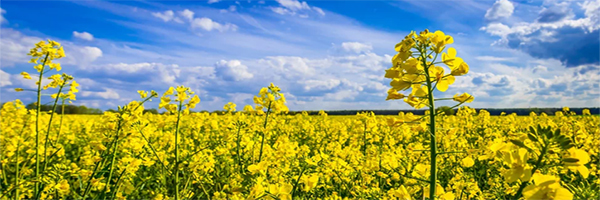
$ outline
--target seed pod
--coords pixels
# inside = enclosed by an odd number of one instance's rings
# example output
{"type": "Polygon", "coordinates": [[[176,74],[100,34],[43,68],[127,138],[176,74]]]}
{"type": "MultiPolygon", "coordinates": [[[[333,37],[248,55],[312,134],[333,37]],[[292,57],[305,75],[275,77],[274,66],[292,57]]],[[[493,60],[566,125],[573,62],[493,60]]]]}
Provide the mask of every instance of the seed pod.
{"type": "Polygon", "coordinates": [[[563,161],[564,162],[574,163],[579,162],[579,159],[575,158],[564,158],[563,161]]]}

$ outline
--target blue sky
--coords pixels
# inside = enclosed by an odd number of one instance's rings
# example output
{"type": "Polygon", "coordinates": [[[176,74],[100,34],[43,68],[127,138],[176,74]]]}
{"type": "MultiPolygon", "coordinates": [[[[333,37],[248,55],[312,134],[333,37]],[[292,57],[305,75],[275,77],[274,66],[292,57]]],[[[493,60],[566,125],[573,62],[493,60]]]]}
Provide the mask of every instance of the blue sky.
{"type": "MultiPolygon", "coordinates": [[[[74,104],[109,109],[140,98],[136,90],[155,90],[162,94],[169,86],[186,85],[199,94],[201,102],[196,110],[217,110],[230,101],[238,104],[238,109],[252,102],[252,97],[272,82],[282,88],[291,110],[406,109],[411,107],[401,101],[385,101],[389,80],[384,78],[384,70],[390,67],[395,45],[411,31],[441,30],[455,38],[452,45],[470,66],[469,74],[458,78],[448,91],[434,94],[441,97],[467,92],[476,98],[470,106],[481,108],[516,107],[600,107],[600,31],[600,1],[512,0],[462,0],[452,1],[430,0],[366,1],[306,1],[288,0],[266,1],[247,0],[239,1],[212,0],[194,1],[78,1],[2,1],[0,23],[0,101],[22,100],[33,103],[36,94],[25,92],[14,92],[14,88],[34,88],[34,81],[22,79],[19,73],[23,71],[35,74],[26,54],[40,40],[51,39],[63,43],[67,57],[60,60],[65,73],[72,74],[82,87],[74,104]]],[[[149,107],[158,107],[156,99],[149,107]]],[[[445,102],[438,105],[448,105],[452,102],[445,102]]]]}

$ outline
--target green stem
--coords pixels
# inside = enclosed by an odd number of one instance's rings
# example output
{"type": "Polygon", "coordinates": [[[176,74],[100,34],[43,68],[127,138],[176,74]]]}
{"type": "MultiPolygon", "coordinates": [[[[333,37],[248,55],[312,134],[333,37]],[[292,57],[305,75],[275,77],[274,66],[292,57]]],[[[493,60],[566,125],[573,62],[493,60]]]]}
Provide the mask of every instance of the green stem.
{"type": "Polygon", "coordinates": [[[59,138],[62,128],[63,121],[64,117],[65,103],[65,99],[62,99],[61,112],[61,116],[59,125],[59,129],[57,133],[56,140],[55,138],[56,142],[57,144],[59,139],[59,138]]]}
{"type": "Polygon", "coordinates": [[[14,198],[18,200],[20,199],[19,190],[19,160],[20,154],[19,156],[20,144],[20,140],[18,140],[16,154],[16,170],[15,174],[16,176],[15,182],[15,186],[16,198],[14,198]]]}
{"type": "Polygon", "coordinates": [[[107,191],[110,186],[111,181],[114,170],[114,164],[116,160],[116,154],[118,146],[119,138],[120,131],[122,127],[122,121],[123,119],[121,118],[118,123],[118,126],[117,131],[115,137],[115,141],[113,146],[112,159],[110,165],[110,170],[108,178],[102,194],[104,195],[107,191]]]}
{"type": "Polygon", "coordinates": [[[93,179],[94,175],[98,169],[98,168],[102,162],[97,162],[94,168],[94,169],[90,175],[90,177],[88,179],[86,187],[83,194],[81,195],[83,200],[84,199],[85,199],[87,195],[87,193],[90,191],[91,187],[91,183],[92,185],[91,180],[93,179]]]}
{"type": "MultiPolygon", "coordinates": [[[[156,158],[163,167],[166,171],[167,167],[166,166],[162,161],[158,155],[155,148],[154,148],[150,142],[145,136],[142,131],[138,128],[136,128],[141,135],[142,135],[143,139],[147,142],[149,147],[150,147],[156,158]]],[[[169,173],[171,173],[170,171],[169,173]]]]}
{"type": "Polygon", "coordinates": [[[305,166],[304,166],[300,174],[296,180],[294,185],[293,188],[291,196],[292,199],[294,199],[294,196],[296,191],[299,184],[299,180],[300,180],[307,167],[305,166]]]}
{"type": "Polygon", "coordinates": [[[429,195],[430,199],[435,199],[437,178],[437,174],[436,172],[437,168],[436,161],[437,153],[437,149],[435,123],[435,115],[436,115],[434,102],[433,89],[432,83],[429,74],[429,67],[427,63],[426,57],[422,57],[423,66],[426,66],[425,70],[428,90],[429,91],[428,96],[430,106],[429,115],[430,121],[429,125],[430,137],[430,180],[430,187],[429,195]]]}
{"type": "Polygon", "coordinates": [[[35,179],[35,183],[34,194],[36,197],[39,192],[39,186],[41,181],[39,175],[40,175],[39,156],[39,132],[40,120],[39,118],[41,110],[41,90],[42,80],[44,72],[44,68],[48,59],[49,55],[49,53],[47,53],[44,59],[38,80],[37,98],[37,102],[36,107],[37,105],[36,116],[36,140],[35,138],[36,144],[36,160],[35,179]]]}
{"type": "Polygon", "coordinates": [[[264,128],[262,135],[261,147],[260,148],[259,158],[258,162],[261,162],[263,151],[263,147],[265,138],[266,130],[268,119],[269,114],[271,109],[271,106],[272,102],[269,102],[269,105],[267,111],[263,128],[264,128]]]}
{"type": "Polygon", "coordinates": [[[179,198],[179,160],[178,137],[180,122],[182,106],[183,101],[180,101],[179,104],[178,116],[177,118],[175,136],[175,155],[176,159],[174,168],[175,178],[175,200],[178,200],[179,198]]]}
{"type": "Polygon", "coordinates": [[[241,126],[242,125],[238,124],[237,138],[236,145],[237,143],[236,152],[238,160],[238,166],[240,173],[243,173],[242,160],[241,161],[240,148],[240,144],[241,136],[240,134],[241,126]]]}
{"type": "MultiPolygon", "coordinates": [[[[531,172],[532,174],[533,175],[541,165],[542,161],[544,157],[547,152],[548,148],[551,145],[547,144],[542,148],[542,151],[540,155],[537,160],[535,165],[531,172]]],[[[516,194],[513,199],[519,199],[521,196],[524,189],[527,185],[529,181],[525,181],[523,182],[522,182],[516,194]]]]}
{"type": "Polygon", "coordinates": [[[60,87],[54,102],[51,112],[50,119],[49,119],[47,131],[45,136],[44,153],[44,166],[42,169],[42,175],[46,169],[48,164],[47,155],[47,150],[49,141],[49,137],[51,129],[51,127],[53,119],[57,104],[59,97],[60,99],[60,94],[66,82],[66,80],[65,79],[63,83],[60,87]]]}
{"type": "MultiPolygon", "coordinates": [[[[90,175],[89,179],[88,177],[87,185],[85,189],[83,194],[81,195],[84,200],[91,188],[91,182],[94,176],[99,168],[100,165],[104,166],[105,158],[105,152],[102,152],[100,156],[101,160],[101,161],[96,163],[94,169],[90,175]]],[[[116,137],[115,139],[107,146],[112,146],[116,141],[116,137]]]]}
{"type": "Polygon", "coordinates": [[[121,179],[125,172],[126,172],[127,168],[125,168],[120,174],[115,184],[115,191],[114,191],[112,196],[111,194],[111,199],[116,199],[116,197],[117,193],[120,188],[120,183],[121,179]]]}

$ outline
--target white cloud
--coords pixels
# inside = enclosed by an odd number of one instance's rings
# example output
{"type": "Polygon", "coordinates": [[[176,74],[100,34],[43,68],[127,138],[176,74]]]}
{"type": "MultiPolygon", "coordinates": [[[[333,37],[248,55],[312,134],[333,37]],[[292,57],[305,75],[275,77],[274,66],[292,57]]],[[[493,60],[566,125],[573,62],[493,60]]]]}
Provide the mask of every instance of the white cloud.
{"type": "Polygon", "coordinates": [[[371,51],[373,48],[371,45],[357,42],[345,42],[341,44],[342,49],[343,49],[348,52],[352,52],[356,53],[367,52],[371,51]]]}
{"type": "Polygon", "coordinates": [[[27,36],[18,31],[12,29],[5,28],[1,29],[2,33],[2,37],[0,37],[0,45],[3,49],[0,52],[1,67],[12,66],[17,63],[24,63],[28,61],[29,56],[26,55],[32,47],[38,42],[43,39],[35,37],[27,36]]]}
{"type": "MultiPolygon", "coordinates": [[[[198,18],[194,18],[195,13],[189,9],[185,9],[178,12],[179,16],[186,20],[190,22],[190,27],[193,29],[200,28],[204,30],[209,31],[216,30],[220,32],[231,31],[237,31],[238,27],[237,25],[229,23],[222,24],[214,21],[211,19],[206,17],[198,18]]],[[[173,10],[168,10],[163,13],[152,13],[153,16],[160,18],[165,22],[174,21],[178,23],[186,23],[174,14],[173,10]]],[[[221,10],[221,13],[226,12],[236,12],[236,6],[232,5],[226,11],[225,9],[221,10]]]]}
{"type": "Polygon", "coordinates": [[[296,0],[276,0],[281,6],[289,9],[294,11],[306,9],[310,9],[310,6],[304,1],[305,2],[300,2],[296,0]]]}
{"type": "Polygon", "coordinates": [[[7,22],[8,22],[4,17],[3,15],[7,12],[3,9],[1,7],[0,10],[0,24],[7,22]]]}
{"type": "Polygon", "coordinates": [[[0,71],[0,87],[2,87],[12,85],[12,82],[10,80],[11,75],[1,70],[0,71]]]}
{"type": "Polygon", "coordinates": [[[330,79],[326,80],[311,80],[301,81],[298,83],[304,85],[303,89],[307,91],[316,90],[330,90],[338,86],[342,83],[339,79],[330,79]]]}
{"type": "Polygon", "coordinates": [[[307,76],[311,75],[315,73],[315,69],[313,68],[320,67],[325,67],[328,62],[327,60],[312,60],[300,57],[288,56],[276,56],[274,57],[268,57],[265,59],[261,59],[259,62],[266,65],[280,73],[285,77],[299,76],[307,76]]]}
{"type": "MultiPolygon", "coordinates": [[[[165,84],[172,85],[176,84],[177,79],[181,77],[181,69],[178,65],[174,64],[168,65],[160,63],[116,63],[118,64],[98,65],[91,66],[90,70],[94,71],[94,73],[102,73],[108,76],[113,77],[122,77],[122,79],[135,79],[141,77],[149,77],[138,81],[142,82],[148,81],[156,84],[165,84]]],[[[190,74],[198,74],[198,72],[190,72],[190,74]]]]}
{"type": "Polygon", "coordinates": [[[516,59],[513,57],[504,57],[488,56],[478,56],[474,58],[481,61],[512,61],[516,59]]]}
{"type": "Polygon", "coordinates": [[[112,89],[108,88],[102,88],[106,91],[101,92],[83,91],[81,91],[81,95],[84,97],[98,97],[104,99],[119,99],[120,97],[119,93],[118,93],[112,89]]]}
{"type": "Polygon", "coordinates": [[[492,7],[486,11],[485,18],[489,20],[497,20],[502,18],[506,18],[510,17],[513,13],[514,9],[514,6],[510,1],[506,0],[499,0],[494,3],[492,7]]]}
{"type": "Polygon", "coordinates": [[[581,19],[580,20],[589,27],[588,30],[589,31],[595,30],[599,29],[600,25],[600,2],[599,0],[593,1],[586,1],[577,5],[586,12],[584,12],[585,18],[581,19]]]}
{"type": "Polygon", "coordinates": [[[81,32],[73,31],[73,36],[80,39],[84,40],[91,41],[94,39],[93,35],[87,32],[81,32]]]}
{"type": "Polygon", "coordinates": [[[321,8],[317,7],[312,7],[310,6],[304,1],[301,2],[297,0],[276,0],[276,2],[278,2],[281,7],[271,7],[271,10],[276,13],[283,15],[289,14],[290,15],[295,15],[299,13],[297,12],[302,12],[304,13],[298,15],[299,17],[304,18],[308,18],[308,14],[304,12],[308,11],[312,11],[311,10],[318,13],[320,15],[324,17],[325,13],[321,8]]]}
{"type": "Polygon", "coordinates": [[[157,12],[151,14],[156,17],[161,19],[166,22],[173,20],[174,16],[174,12],[172,10],[168,10],[163,13],[157,12]]]}
{"type": "Polygon", "coordinates": [[[292,15],[296,15],[294,14],[296,13],[288,9],[281,7],[272,7],[271,10],[276,13],[282,15],[288,14],[292,15]]]}
{"type": "Polygon", "coordinates": [[[79,65],[79,67],[83,68],[87,65],[101,57],[102,57],[103,53],[102,50],[97,47],[93,47],[87,46],[82,47],[73,45],[64,45],[65,53],[67,56],[63,59],[65,59],[65,63],[68,64],[79,65]]]}
{"type": "Polygon", "coordinates": [[[237,8],[235,5],[232,5],[227,8],[229,9],[221,9],[220,12],[221,13],[236,12],[237,8]]]}
{"type": "Polygon", "coordinates": [[[222,1],[220,0],[208,0],[208,4],[216,3],[222,1]]]}
{"type": "Polygon", "coordinates": [[[165,22],[174,21],[178,23],[183,23],[183,22],[180,18],[176,17],[174,12],[172,10],[169,10],[165,11],[163,13],[157,12],[152,13],[152,15],[163,20],[165,22]]]}
{"type": "MultiPolygon", "coordinates": [[[[4,67],[12,66],[18,63],[27,63],[29,59],[28,53],[30,49],[34,47],[35,44],[44,39],[25,35],[18,31],[12,29],[2,28],[2,36],[0,39],[0,46],[2,46],[2,51],[0,51],[1,66],[4,67]]],[[[56,61],[59,63],[77,65],[82,67],[96,60],[103,55],[102,50],[97,47],[81,46],[76,45],[70,42],[57,40],[62,44],[65,51],[66,57],[56,61]]]]}
{"type": "Polygon", "coordinates": [[[194,16],[195,13],[192,11],[187,9],[183,9],[185,10],[179,12],[179,13],[181,16],[189,21],[193,20],[194,16]]]}
{"type": "Polygon", "coordinates": [[[318,7],[314,7],[313,5],[312,9],[316,11],[318,13],[323,16],[325,16],[325,12],[320,8],[318,7]]]}
{"type": "Polygon", "coordinates": [[[216,22],[209,18],[204,17],[202,18],[195,18],[191,23],[191,27],[194,28],[199,28],[203,29],[207,31],[217,30],[220,32],[231,31],[235,31],[239,28],[235,25],[230,23],[222,24],[216,22]]]}
{"type": "Polygon", "coordinates": [[[545,7],[539,12],[538,17],[535,21],[537,22],[546,23],[550,23],[566,19],[570,19],[574,17],[574,15],[570,7],[570,3],[566,2],[561,2],[563,3],[557,3],[551,6],[547,7],[545,7]]]}
{"type": "Polygon", "coordinates": [[[503,38],[507,36],[509,34],[513,32],[510,27],[501,23],[491,23],[484,27],[482,27],[479,29],[485,31],[488,33],[492,35],[499,36],[503,38]]]}
{"type": "Polygon", "coordinates": [[[355,98],[355,97],[359,95],[359,93],[358,91],[346,90],[342,90],[332,93],[328,93],[324,95],[324,99],[327,100],[341,101],[344,100],[354,100],[355,98]]]}
{"type": "Polygon", "coordinates": [[[492,45],[505,46],[514,49],[518,49],[536,58],[550,58],[557,59],[567,66],[572,67],[584,64],[598,63],[598,31],[600,28],[599,12],[600,14],[600,3],[593,3],[588,1],[580,4],[581,10],[585,10],[585,16],[576,17],[572,12],[568,2],[564,2],[556,4],[551,7],[542,9],[539,13],[537,18],[531,22],[506,22],[506,24],[495,22],[491,23],[480,29],[491,35],[500,36],[499,40],[495,41],[492,45]],[[586,52],[584,53],[573,53],[575,52],[586,52]]]}
{"type": "Polygon", "coordinates": [[[548,71],[547,67],[541,65],[537,65],[539,66],[534,67],[532,71],[534,72],[532,73],[544,72],[548,71]]]}
{"type": "Polygon", "coordinates": [[[224,60],[221,60],[215,64],[215,67],[216,75],[227,80],[231,80],[238,81],[250,79],[254,77],[254,75],[248,71],[248,67],[244,65],[243,66],[239,60],[232,60],[228,61],[224,60]]]}

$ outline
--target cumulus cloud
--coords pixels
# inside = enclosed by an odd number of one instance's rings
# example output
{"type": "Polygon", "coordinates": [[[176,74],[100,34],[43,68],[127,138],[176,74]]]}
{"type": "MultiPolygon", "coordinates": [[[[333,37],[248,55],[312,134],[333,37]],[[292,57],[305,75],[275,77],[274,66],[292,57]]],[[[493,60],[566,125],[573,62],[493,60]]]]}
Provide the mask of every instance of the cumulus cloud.
{"type": "Polygon", "coordinates": [[[194,28],[200,28],[207,31],[218,30],[219,32],[230,31],[235,31],[239,28],[235,25],[230,23],[222,24],[216,22],[209,18],[204,17],[202,18],[195,18],[191,23],[191,27],[194,28]]]}
{"type": "Polygon", "coordinates": [[[547,67],[540,65],[537,66],[533,68],[533,73],[544,72],[548,71],[547,67]]]}
{"type": "Polygon", "coordinates": [[[372,50],[373,48],[370,44],[366,44],[357,42],[343,42],[341,46],[343,50],[350,52],[359,53],[364,52],[368,52],[372,50]]]}
{"type": "Polygon", "coordinates": [[[136,82],[140,83],[145,82],[153,82],[157,84],[167,84],[172,85],[176,84],[176,80],[180,77],[181,70],[179,66],[174,64],[169,65],[160,63],[114,63],[116,64],[98,65],[93,65],[88,69],[90,74],[95,74],[100,77],[112,77],[121,80],[131,82],[136,82]]]}
{"type": "Polygon", "coordinates": [[[224,60],[221,60],[215,64],[215,68],[216,74],[217,76],[229,81],[238,81],[250,79],[254,77],[254,75],[248,71],[248,67],[244,65],[243,66],[239,60],[232,60],[228,61],[224,60]]]}
{"type": "Polygon", "coordinates": [[[343,55],[329,56],[325,58],[313,59],[291,56],[285,56],[269,57],[260,60],[257,64],[259,66],[267,66],[268,70],[262,70],[269,73],[261,74],[269,81],[274,81],[281,84],[281,87],[291,94],[296,98],[289,99],[302,107],[313,105],[315,104],[309,102],[319,102],[323,103],[320,107],[335,101],[357,101],[355,102],[369,101],[377,99],[386,99],[380,95],[384,95],[387,88],[384,83],[383,77],[380,73],[384,66],[388,65],[391,58],[386,55],[382,56],[372,53],[362,53],[358,55],[343,55]],[[355,97],[350,97],[350,95],[355,95],[355,97]]]}
{"type": "Polygon", "coordinates": [[[25,35],[18,31],[12,29],[4,28],[0,31],[2,31],[2,37],[0,37],[0,46],[2,47],[2,51],[0,51],[1,66],[4,67],[8,66],[12,66],[17,63],[22,63],[27,62],[29,56],[26,55],[33,46],[34,44],[38,42],[43,39],[37,37],[33,37],[25,35]]]}
{"type": "Polygon", "coordinates": [[[576,19],[568,7],[569,4],[565,3],[557,4],[553,7],[542,9],[537,19],[532,22],[521,22],[511,25],[495,22],[479,29],[488,33],[488,34],[501,37],[498,41],[494,42],[494,45],[501,45],[520,50],[536,58],[542,58],[546,59],[550,58],[559,60],[565,65],[569,67],[573,67],[581,65],[598,63],[600,51],[600,38],[598,38],[600,26],[599,20],[600,6],[595,6],[599,3],[587,2],[578,4],[583,12],[584,16],[576,19]]]}
{"type": "Polygon", "coordinates": [[[220,13],[235,12],[236,12],[237,8],[235,5],[231,5],[227,8],[229,9],[222,9],[221,8],[220,13]]]}
{"type": "MultiPolygon", "coordinates": [[[[44,39],[25,35],[18,31],[12,29],[2,28],[2,36],[0,39],[0,44],[2,47],[2,51],[0,51],[0,58],[2,61],[2,67],[12,66],[18,63],[25,63],[29,60],[29,56],[27,54],[34,44],[44,39]]],[[[84,67],[88,64],[96,60],[103,55],[102,50],[97,47],[75,45],[71,42],[59,41],[64,48],[65,52],[68,56],[59,61],[64,64],[78,65],[80,67],[84,67]]]]}
{"type": "Polygon", "coordinates": [[[183,23],[183,22],[180,18],[176,17],[174,12],[172,10],[168,10],[161,13],[162,12],[156,12],[152,13],[152,15],[163,20],[165,22],[174,21],[178,23],[183,23]]]}
{"type": "Polygon", "coordinates": [[[309,76],[315,74],[315,68],[327,65],[328,61],[324,60],[312,60],[300,57],[292,56],[275,56],[271,57],[267,57],[266,59],[261,59],[259,62],[266,65],[280,73],[285,77],[291,78],[298,75],[305,76],[309,76]]]}
{"type": "Polygon", "coordinates": [[[179,13],[181,16],[189,21],[193,20],[194,16],[195,13],[192,11],[188,9],[184,9],[183,11],[179,11],[179,13]]]}
{"type": "Polygon", "coordinates": [[[280,7],[271,7],[271,10],[276,13],[283,15],[294,15],[299,14],[298,16],[303,18],[307,18],[308,16],[306,12],[307,11],[313,11],[322,16],[326,15],[325,14],[325,13],[321,8],[313,6],[310,6],[304,1],[301,2],[297,0],[277,0],[275,1],[279,3],[280,7]]]}
{"type": "Polygon", "coordinates": [[[323,16],[325,15],[325,13],[321,8],[317,7],[314,7],[313,5],[312,9],[314,10],[319,14],[323,16]]]}
{"type": "Polygon", "coordinates": [[[574,17],[574,15],[567,2],[562,2],[564,3],[557,4],[547,8],[543,8],[540,12],[537,19],[536,18],[536,22],[545,23],[550,23],[559,21],[565,19],[574,17]]]}
{"type": "Polygon", "coordinates": [[[506,0],[499,0],[495,2],[491,8],[487,10],[485,15],[485,19],[490,20],[497,20],[503,18],[507,18],[509,17],[513,14],[514,10],[514,6],[510,1],[506,0]]]}
{"type": "MultiPolygon", "coordinates": [[[[229,23],[222,24],[212,20],[212,19],[206,17],[196,18],[194,17],[195,13],[189,9],[185,9],[177,12],[180,17],[174,15],[176,14],[172,10],[168,10],[162,13],[158,12],[156,13],[152,13],[153,16],[160,18],[165,22],[174,21],[178,23],[186,23],[180,18],[182,18],[188,21],[192,29],[198,29],[198,28],[203,30],[208,31],[216,30],[220,32],[231,31],[237,31],[238,27],[237,25],[229,23]]],[[[236,8],[235,6],[231,6],[228,10],[234,12],[236,8]]]]}
{"type": "Polygon", "coordinates": [[[316,90],[330,90],[338,86],[342,83],[339,79],[330,79],[326,80],[308,80],[300,82],[298,83],[304,85],[303,89],[307,91],[316,90]]]}
{"type": "Polygon", "coordinates": [[[208,0],[208,4],[216,3],[222,1],[220,0],[208,0]]]}
{"type": "Polygon", "coordinates": [[[516,58],[510,57],[503,57],[487,56],[478,56],[474,58],[481,61],[512,61],[516,58]]]}
{"type": "Polygon", "coordinates": [[[120,97],[119,93],[118,93],[112,89],[108,88],[102,88],[106,91],[95,91],[97,92],[91,91],[81,91],[80,94],[84,97],[98,97],[104,99],[119,99],[120,97]]]}
{"type": "Polygon", "coordinates": [[[84,40],[91,41],[94,39],[93,35],[87,32],[81,32],[73,31],[73,36],[80,39],[84,40]]]}
{"type": "Polygon", "coordinates": [[[80,65],[79,67],[85,68],[85,64],[86,65],[96,60],[101,57],[102,57],[103,53],[102,50],[97,47],[83,46],[83,47],[71,45],[65,45],[65,54],[70,55],[64,58],[67,64],[80,65]]]}
{"type": "Polygon", "coordinates": [[[306,2],[302,2],[295,0],[275,0],[283,7],[294,11],[306,9],[310,9],[310,7],[306,2]]]}
{"type": "Polygon", "coordinates": [[[0,87],[2,87],[12,85],[12,83],[10,79],[11,75],[1,70],[0,71],[0,87]]]}
{"type": "Polygon", "coordinates": [[[490,72],[485,72],[473,71],[466,75],[456,79],[456,81],[446,93],[448,94],[461,93],[466,91],[475,96],[475,101],[469,106],[476,107],[527,107],[534,106],[538,107],[577,106],[587,106],[596,105],[600,98],[600,66],[596,65],[584,65],[576,67],[567,68],[556,61],[552,62],[547,62],[544,60],[539,60],[531,63],[544,63],[549,65],[547,66],[537,64],[522,66],[512,66],[496,63],[488,63],[481,66],[487,69],[494,69],[490,72]]]}

